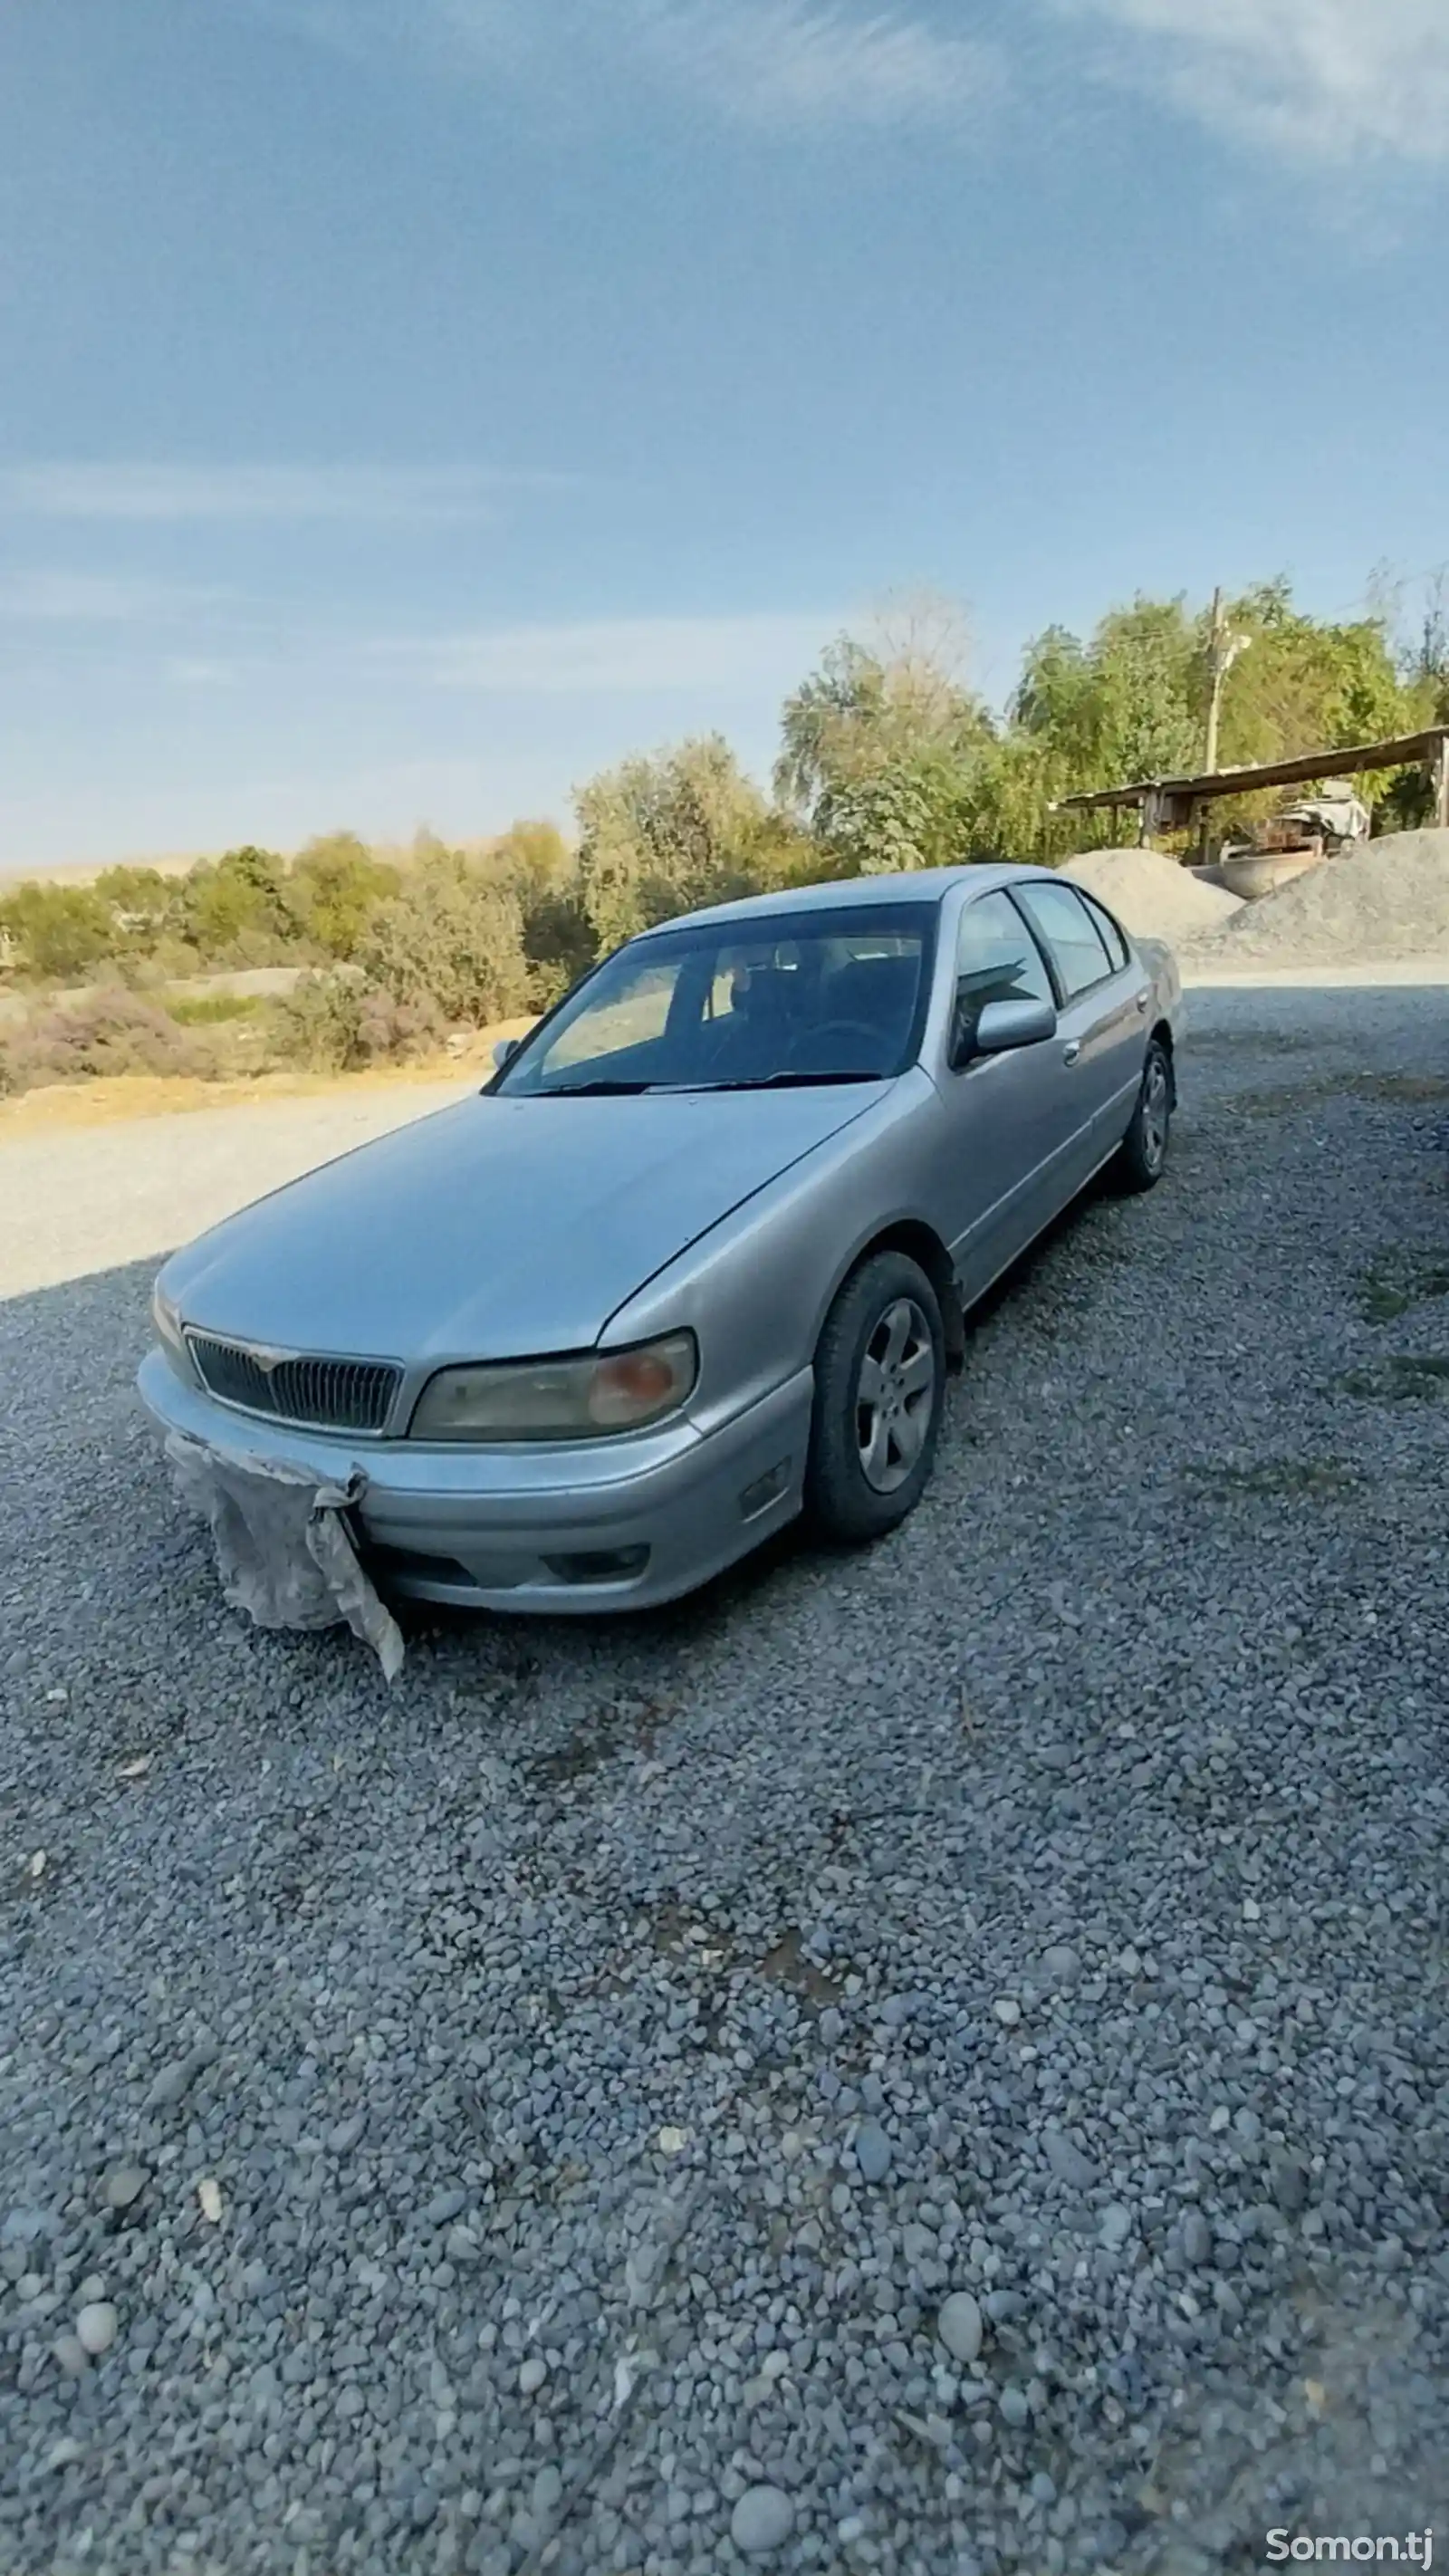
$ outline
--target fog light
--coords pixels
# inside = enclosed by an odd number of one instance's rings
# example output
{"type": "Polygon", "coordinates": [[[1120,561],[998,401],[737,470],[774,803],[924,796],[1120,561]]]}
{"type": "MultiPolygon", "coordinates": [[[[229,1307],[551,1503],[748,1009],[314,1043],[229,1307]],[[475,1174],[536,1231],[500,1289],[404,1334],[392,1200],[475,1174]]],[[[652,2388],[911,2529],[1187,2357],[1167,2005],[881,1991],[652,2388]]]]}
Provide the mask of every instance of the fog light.
{"type": "Polygon", "coordinates": [[[602,1584],[628,1580],[642,1573],[648,1564],[650,1551],[647,1544],[613,1551],[588,1551],[544,1559],[549,1571],[560,1582],[572,1585],[602,1584]]]}
{"type": "Polygon", "coordinates": [[[748,1520],[757,1516],[782,1496],[788,1485],[791,1463],[788,1458],[778,1463],[743,1492],[740,1498],[741,1518],[748,1520]]]}

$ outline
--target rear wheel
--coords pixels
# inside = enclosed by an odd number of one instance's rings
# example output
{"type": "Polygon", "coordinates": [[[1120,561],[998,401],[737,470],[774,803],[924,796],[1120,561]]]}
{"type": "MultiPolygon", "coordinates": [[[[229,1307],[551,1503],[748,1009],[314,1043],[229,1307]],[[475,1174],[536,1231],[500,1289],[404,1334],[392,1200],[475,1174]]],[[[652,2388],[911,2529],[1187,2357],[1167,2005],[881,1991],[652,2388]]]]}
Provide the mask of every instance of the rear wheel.
{"type": "Polygon", "coordinates": [[[945,1339],[939,1300],[927,1275],[906,1255],[889,1251],[867,1258],[844,1284],[827,1319],[815,1357],[816,1395],[805,1490],[806,1513],[822,1536],[838,1544],[858,1544],[884,1534],[904,1520],[919,1500],[932,1472],[942,1413],[946,1373],[945,1339]]]}
{"type": "Polygon", "coordinates": [[[1133,1192],[1149,1191],[1162,1177],[1168,1157],[1173,1100],[1173,1073],[1170,1059],[1160,1038],[1149,1042],[1138,1099],[1131,1122],[1113,1165],[1113,1176],[1120,1187],[1133,1192]]]}

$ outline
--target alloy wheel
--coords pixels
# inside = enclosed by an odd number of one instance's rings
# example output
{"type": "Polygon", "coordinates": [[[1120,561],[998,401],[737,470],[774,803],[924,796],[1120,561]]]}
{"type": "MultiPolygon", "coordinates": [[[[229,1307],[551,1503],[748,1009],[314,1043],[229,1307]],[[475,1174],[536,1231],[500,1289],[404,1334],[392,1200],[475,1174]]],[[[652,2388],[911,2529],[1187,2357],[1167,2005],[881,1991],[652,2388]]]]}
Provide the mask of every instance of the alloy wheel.
{"type": "Polygon", "coordinates": [[[1168,1069],[1160,1053],[1153,1052],[1145,1073],[1141,1103],[1141,1129],[1143,1157],[1149,1169],[1155,1173],[1161,1168],[1166,1155],[1170,1112],[1170,1095],[1168,1069]]]}
{"type": "Polygon", "coordinates": [[[937,1361],[932,1332],[926,1316],[912,1298],[900,1298],[885,1309],[871,1333],[860,1366],[856,1394],[856,1435],[862,1474],[875,1492],[888,1495],[898,1490],[914,1472],[931,1428],[936,1395],[937,1361]]]}

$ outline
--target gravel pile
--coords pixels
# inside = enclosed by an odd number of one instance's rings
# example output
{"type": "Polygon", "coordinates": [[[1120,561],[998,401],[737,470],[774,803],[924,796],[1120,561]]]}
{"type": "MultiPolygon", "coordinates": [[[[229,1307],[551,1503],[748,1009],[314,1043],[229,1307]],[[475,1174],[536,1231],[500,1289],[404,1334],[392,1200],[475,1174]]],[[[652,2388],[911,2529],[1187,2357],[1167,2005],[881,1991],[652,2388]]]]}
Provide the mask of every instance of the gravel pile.
{"type": "Polygon", "coordinates": [[[1321,864],[1274,893],[1242,908],[1235,919],[1193,941],[1194,959],[1291,968],[1449,958],[1449,831],[1429,829],[1383,837],[1321,864]]]}
{"type": "Polygon", "coordinates": [[[1162,939],[1172,946],[1185,945],[1218,927],[1243,908],[1239,898],[1199,879],[1172,859],[1150,849],[1135,847],[1089,852],[1065,861],[1063,872],[1099,897],[1135,937],[1162,939]]]}
{"type": "Polygon", "coordinates": [[[695,1606],[624,1628],[418,1621],[395,1689],[350,1640],[260,1636],[221,1608],[203,1535],[179,1514],[130,1392],[152,1265],[115,1269],[0,1305],[9,1521],[1,1593],[0,2564],[37,2576],[740,2576],[754,2568],[907,2576],[1200,2576],[1261,2566],[1267,2529],[1403,2531],[1444,2520],[1449,2024],[1444,1998],[1449,1320],[1441,995],[1201,994],[1174,1177],[1148,1201],[1085,1208],[978,1326],[928,1504],[886,1547],[843,1563],[784,1547],[695,1606]]]}

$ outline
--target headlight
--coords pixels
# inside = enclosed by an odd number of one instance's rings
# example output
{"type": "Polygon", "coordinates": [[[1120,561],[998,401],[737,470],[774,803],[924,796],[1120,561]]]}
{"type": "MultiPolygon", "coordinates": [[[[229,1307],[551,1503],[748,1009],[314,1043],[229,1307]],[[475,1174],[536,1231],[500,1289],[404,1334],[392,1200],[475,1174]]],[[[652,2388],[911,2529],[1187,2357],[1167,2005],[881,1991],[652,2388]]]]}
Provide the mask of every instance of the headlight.
{"type": "Polygon", "coordinates": [[[185,1351],[179,1311],[176,1305],[163,1291],[158,1281],[153,1291],[151,1310],[153,1322],[159,1337],[175,1352],[184,1357],[185,1351]]]}
{"type": "Polygon", "coordinates": [[[158,1281],[153,1290],[151,1305],[152,1320],[166,1358],[177,1375],[189,1385],[196,1386],[196,1375],[184,1334],[180,1312],[175,1302],[165,1294],[158,1281]]]}
{"type": "Polygon", "coordinates": [[[679,1410],[693,1389],[698,1371],[697,1347],[692,1333],[680,1332],[629,1350],[577,1358],[452,1368],[437,1374],[424,1389],[409,1426],[412,1438],[440,1441],[540,1441],[594,1438],[639,1429],[679,1410]]]}

